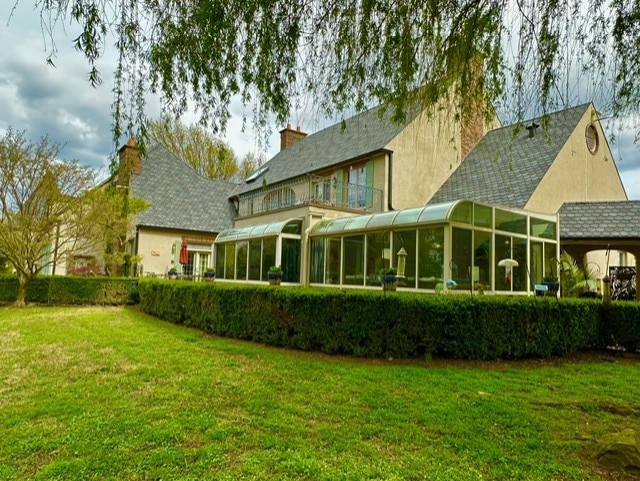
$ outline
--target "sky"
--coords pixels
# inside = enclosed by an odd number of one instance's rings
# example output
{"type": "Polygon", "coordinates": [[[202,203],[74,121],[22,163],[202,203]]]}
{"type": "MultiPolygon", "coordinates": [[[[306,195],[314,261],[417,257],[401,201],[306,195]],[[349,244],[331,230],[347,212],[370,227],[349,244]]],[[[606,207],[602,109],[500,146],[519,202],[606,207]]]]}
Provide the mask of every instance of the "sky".
{"type": "MultiPolygon", "coordinates": [[[[61,157],[88,165],[100,171],[105,178],[114,148],[111,131],[112,118],[111,113],[113,79],[112,74],[115,68],[115,48],[109,45],[98,66],[103,78],[103,84],[96,88],[91,87],[87,79],[89,67],[84,57],[73,49],[74,27],[66,25],[66,32],[56,31],[57,56],[53,59],[55,67],[46,63],[51,42],[42,33],[38,11],[33,10],[34,0],[20,0],[10,20],[14,0],[1,2],[0,11],[0,130],[1,135],[10,127],[24,132],[32,142],[45,135],[64,146],[61,157]]],[[[635,132],[632,128],[620,130],[621,121],[615,124],[615,142],[610,134],[609,143],[629,199],[640,199],[640,145],[634,144],[635,132]]],[[[224,138],[231,146],[240,160],[246,153],[259,150],[260,144],[249,126],[243,131],[242,116],[252,114],[236,100],[230,107],[231,115],[224,138]]],[[[314,112],[298,112],[291,123],[302,126],[303,132],[312,133],[328,121],[315,118],[314,112]]],[[[279,150],[279,130],[284,126],[274,125],[265,150],[268,159],[279,150]]],[[[151,118],[159,116],[160,106],[158,98],[148,98],[147,116],[151,118]]],[[[186,116],[185,122],[195,122],[195,116],[186,116]]],[[[606,129],[608,121],[602,121],[606,129]]]]}

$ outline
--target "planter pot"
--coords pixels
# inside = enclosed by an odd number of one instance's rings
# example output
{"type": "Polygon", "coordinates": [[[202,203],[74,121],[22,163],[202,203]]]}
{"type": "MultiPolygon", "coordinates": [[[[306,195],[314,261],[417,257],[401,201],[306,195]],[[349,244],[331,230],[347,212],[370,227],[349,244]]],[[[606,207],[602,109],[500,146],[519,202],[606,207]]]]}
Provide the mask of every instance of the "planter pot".
{"type": "Polygon", "coordinates": [[[561,285],[557,282],[542,282],[542,286],[543,285],[547,286],[548,290],[548,294],[553,294],[557,293],[561,285]]]}
{"type": "Polygon", "coordinates": [[[178,275],[176,274],[168,274],[168,278],[172,280],[176,280],[178,279],[178,275]]]}
{"type": "Polygon", "coordinates": [[[205,282],[213,282],[215,279],[215,272],[206,272],[203,274],[203,278],[205,282]]]}
{"type": "Polygon", "coordinates": [[[397,279],[395,275],[386,275],[384,276],[380,276],[380,280],[382,287],[384,291],[396,291],[397,283],[397,279]]]}
{"type": "Polygon", "coordinates": [[[268,273],[268,278],[270,286],[271,285],[280,285],[281,283],[282,278],[282,274],[270,273],[268,273]]]}

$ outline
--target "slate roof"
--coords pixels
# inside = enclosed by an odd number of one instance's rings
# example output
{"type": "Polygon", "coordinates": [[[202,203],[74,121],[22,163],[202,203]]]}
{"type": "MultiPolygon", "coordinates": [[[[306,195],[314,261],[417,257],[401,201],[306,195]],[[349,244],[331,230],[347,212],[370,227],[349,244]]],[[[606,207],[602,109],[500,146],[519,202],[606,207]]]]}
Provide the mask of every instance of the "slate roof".
{"type": "Polygon", "coordinates": [[[264,178],[269,185],[317,171],[384,149],[421,111],[418,107],[411,108],[403,123],[392,122],[390,108],[382,113],[382,107],[378,106],[310,135],[281,151],[262,166],[268,170],[252,182],[243,184],[236,193],[242,194],[262,187],[264,178]]]}
{"type": "Polygon", "coordinates": [[[559,211],[560,219],[560,238],[565,239],[640,239],[640,201],[595,201],[593,202],[568,202],[563,204],[559,211]]]}
{"type": "Polygon", "coordinates": [[[526,204],[574,130],[587,109],[592,104],[588,103],[576,107],[550,114],[544,122],[539,118],[533,120],[540,125],[533,138],[529,138],[529,132],[523,127],[531,124],[532,120],[500,128],[489,132],[480,140],[454,172],[428,202],[428,204],[447,202],[463,198],[496,205],[524,208],[526,204]]]}
{"type": "Polygon", "coordinates": [[[142,159],[140,174],[134,174],[131,178],[133,196],[144,198],[151,206],[138,214],[138,225],[142,226],[217,233],[233,226],[235,211],[228,199],[237,185],[229,182],[207,179],[161,145],[156,144],[149,147],[142,159]]]}

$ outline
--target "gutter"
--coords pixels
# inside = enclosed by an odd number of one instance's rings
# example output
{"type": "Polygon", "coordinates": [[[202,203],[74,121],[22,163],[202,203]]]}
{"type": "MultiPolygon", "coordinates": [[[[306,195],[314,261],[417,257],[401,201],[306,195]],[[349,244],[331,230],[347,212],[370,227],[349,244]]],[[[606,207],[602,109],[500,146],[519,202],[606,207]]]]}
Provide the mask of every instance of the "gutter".
{"type": "Polygon", "coordinates": [[[387,207],[389,211],[395,210],[393,206],[392,193],[392,188],[393,156],[393,152],[389,150],[387,154],[388,176],[388,185],[387,189],[388,197],[387,207]]]}

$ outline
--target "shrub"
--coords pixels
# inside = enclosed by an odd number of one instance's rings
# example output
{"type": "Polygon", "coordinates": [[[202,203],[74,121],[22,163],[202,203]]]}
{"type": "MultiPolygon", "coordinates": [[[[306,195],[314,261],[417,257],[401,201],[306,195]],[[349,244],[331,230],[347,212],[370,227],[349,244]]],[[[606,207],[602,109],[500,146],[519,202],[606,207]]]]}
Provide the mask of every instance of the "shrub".
{"type": "Polygon", "coordinates": [[[369,357],[411,357],[434,354],[457,358],[478,359],[545,357],[568,354],[598,345],[600,303],[592,300],[456,295],[438,296],[409,293],[386,296],[380,291],[362,291],[295,287],[274,290],[262,285],[175,283],[146,279],[139,283],[142,310],[163,319],[199,328],[216,334],[294,348],[369,357]]]}
{"type": "MultiPolygon", "coordinates": [[[[26,301],[45,304],[107,304],[111,305],[134,304],[138,302],[137,279],[129,278],[91,277],[58,276],[38,276],[27,286],[26,301]]],[[[0,302],[14,302],[17,296],[18,281],[16,276],[0,276],[0,302]]]]}

